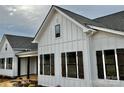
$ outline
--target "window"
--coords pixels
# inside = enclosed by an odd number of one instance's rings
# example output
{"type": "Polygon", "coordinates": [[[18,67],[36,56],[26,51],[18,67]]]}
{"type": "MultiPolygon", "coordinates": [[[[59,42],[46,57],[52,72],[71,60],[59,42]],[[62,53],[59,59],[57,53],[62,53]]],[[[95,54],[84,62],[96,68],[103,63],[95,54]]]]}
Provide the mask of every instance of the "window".
{"type": "Polygon", "coordinates": [[[44,75],[54,75],[55,74],[54,61],[54,54],[43,54],[45,55],[40,55],[40,74],[43,74],[43,70],[44,71],[44,75]]]}
{"type": "Polygon", "coordinates": [[[83,68],[84,70],[83,65],[83,55],[82,51],[77,51],[79,52],[71,52],[63,53],[61,54],[62,68],[62,76],[64,77],[79,78],[81,79],[84,78],[84,72],[83,68]],[[67,65],[67,70],[66,68],[67,65]],[[77,69],[78,67],[78,71],[77,69]]]}
{"type": "Polygon", "coordinates": [[[0,69],[4,69],[5,67],[5,59],[4,58],[0,58],[0,69]]]}
{"type": "Polygon", "coordinates": [[[12,58],[7,58],[6,69],[12,69],[12,58]]]}
{"type": "Polygon", "coordinates": [[[60,37],[60,24],[56,24],[58,25],[55,25],[55,37],[57,37],[55,38],[60,37]]]}
{"type": "Polygon", "coordinates": [[[65,58],[65,53],[63,53],[61,54],[62,66],[62,76],[65,77],[66,77],[66,65],[65,61],[66,63],[65,58]]]}
{"type": "Polygon", "coordinates": [[[119,76],[120,80],[124,80],[124,49],[117,49],[117,55],[118,59],[117,57],[118,61],[118,65],[119,71],[119,76]]]}
{"type": "Polygon", "coordinates": [[[7,51],[7,43],[5,46],[5,50],[7,51]]]}
{"type": "Polygon", "coordinates": [[[100,79],[104,79],[103,64],[102,53],[102,51],[96,51],[97,63],[97,68],[98,78],[100,79]]]}
{"type": "Polygon", "coordinates": [[[107,80],[108,79],[117,80],[116,67],[115,61],[115,57],[114,50],[105,50],[104,53],[105,57],[105,61],[106,75],[107,80]]]}
{"type": "Polygon", "coordinates": [[[76,52],[70,52],[72,53],[67,53],[67,61],[68,73],[68,77],[72,77],[77,78],[77,72],[76,59],[76,52]]]}
{"type": "Polygon", "coordinates": [[[44,56],[40,55],[40,74],[43,74],[43,64],[42,61],[43,63],[42,57],[44,56]]]}
{"type": "Polygon", "coordinates": [[[44,75],[50,75],[50,55],[49,54],[45,54],[44,57],[44,75]]]}
{"type": "Polygon", "coordinates": [[[55,67],[54,69],[54,54],[51,54],[51,75],[52,75],[56,74],[54,72],[55,67]]]}
{"type": "Polygon", "coordinates": [[[78,51],[77,53],[78,59],[78,72],[79,78],[84,78],[84,73],[83,68],[84,70],[83,65],[83,56],[82,51],[78,51]]]}

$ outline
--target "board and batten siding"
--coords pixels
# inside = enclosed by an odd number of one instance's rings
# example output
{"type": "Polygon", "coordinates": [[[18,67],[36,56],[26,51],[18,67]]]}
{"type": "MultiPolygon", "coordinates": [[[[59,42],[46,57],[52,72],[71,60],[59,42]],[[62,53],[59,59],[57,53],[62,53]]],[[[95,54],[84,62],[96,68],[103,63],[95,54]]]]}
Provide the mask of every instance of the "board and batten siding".
{"type": "Polygon", "coordinates": [[[93,86],[103,86],[101,87],[107,86],[111,86],[109,87],[116,86],[124,86],[124,81],[120,80],[122,81],[118,80],[111,80],[105,79],[107,80],[103,79],[98,79],[97,70],[96,51],[99,50],[107,50],[111,49],[124,48],[124,36],[119,35],[105,32],[99,31],[99,32],[92,36],[91,45],[92,49],[91,52],[92,52],[90,56],[92,57],[93,62],[91,62],[92,68],[91,67],[92,71],[91,69],[92,73],[91,71],[92,74],[93,86]]]}
{"type": "Polygon", "coordinates": [[[72,22],[64,16],[57,12],[56,12],[51,19],[48,25],[45,30],[46,31],[43,31],[38,44],[38,62],[39,66],[38,73],[39,71],[38,78],[38,83],[39,85],[50,86],[58,86],[56,85],[65,86],[91,86],[90,72],[89,63],[89,55],[88,46],[89,48],[88,41],[89,41],[87,36],[84,32],[83,34],[83,29],[82,29],[76,25],[76,24],[72,22]],[[84,79],[70,78],[66,77],[62,77],[61,70],[61,53],[64,52],[71,52],[73,51],[83,51],[83,55],[84,73],[84,79]],[[39,58],[40,54],[52,54],[50,53],[54,53],[55,57],[55,76],[40,75],[40,60],[39,58]],[[55,25],[58,25],[56,24],[60,24],[61,34],[61,36],[57,38],[55,38],[55,25]]]}
{"type": "Polygon", "coordinates": [[[5,58],[5,62],[6,62],[6,58],[12,57],[13,58],[12,69],[11,70],[4,68],[6,69],[0,69],[0,75],[4,75],[13,77],[16,76],[17,76],[17,57],[16,57],[14,52],[7,39],[5,37],[5,40],[2,47],[1,46],[0,54],[0,58],[5,58]],[[7,52],[5,49],[7,43],[7,52]]]}

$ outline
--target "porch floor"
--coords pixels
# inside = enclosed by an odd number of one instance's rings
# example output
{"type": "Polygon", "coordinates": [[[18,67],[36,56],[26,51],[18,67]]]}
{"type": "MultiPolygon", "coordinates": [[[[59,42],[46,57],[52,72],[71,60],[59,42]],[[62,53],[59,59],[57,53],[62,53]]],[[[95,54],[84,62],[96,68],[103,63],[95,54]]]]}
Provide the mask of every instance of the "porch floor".
{"type": "Polygon", "coordinates": [[[27,79],[27,76],[22,76],[15,79],[11,79],[7,78],[6,77],[1,79],[0,77],[0,87],[20,87],[19,84],[20,84],[23,86],[21,87],[25,87],[25,86],[22,85],[24,84],[25,84],[27,88],[29,86],[35,87],[37,82],[37,75],[30,75],[30,79],[27,79]],[[35,81],[35,85],[34,83],[35,81]],[[21,84],[22,82],[23,84],[21,84]],[[28,84],[29,85],[27,85],[27,84],[28,84]]]}

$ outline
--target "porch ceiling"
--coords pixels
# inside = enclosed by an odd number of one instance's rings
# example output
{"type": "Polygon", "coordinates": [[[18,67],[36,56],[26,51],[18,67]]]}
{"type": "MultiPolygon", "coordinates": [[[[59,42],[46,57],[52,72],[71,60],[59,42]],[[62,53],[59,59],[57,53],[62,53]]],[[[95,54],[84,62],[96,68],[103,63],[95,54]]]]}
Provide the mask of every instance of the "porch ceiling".
{"type": "Polygon", "coordinates": [[[29,51],[27,52],[22,52],[16,53],[16,56],[21,57],[29,57],[38,56],[38,52],[36,51],[29,51]]]}

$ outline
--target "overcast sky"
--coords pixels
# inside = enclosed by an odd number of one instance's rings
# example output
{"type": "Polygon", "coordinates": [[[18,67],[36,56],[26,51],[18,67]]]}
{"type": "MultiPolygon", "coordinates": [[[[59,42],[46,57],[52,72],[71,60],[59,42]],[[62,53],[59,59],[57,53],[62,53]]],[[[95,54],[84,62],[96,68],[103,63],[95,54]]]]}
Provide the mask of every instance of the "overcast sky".
{"type": "MultiPolygon", "coordinates": [[[[0,38],[1,38],[3,34],[12,34],[19,35],[30,36],[34,36],[36,33],[43,20],[48,12],[51,6],[42,6],[44,5],[38,6],[4,6],[6,5],[2,6],[1,4],[0,9],[0,38]]],[[[62,7],[69,10],[79,14],[81,15],[92,19],[98,17],[106,15],[117,12],[124,10],[124,6],[97,6],[88,6],[84,5],[80,6],[78,5],[74,6],[71,5],[67,6],[60,6],[62,7]]]]}

